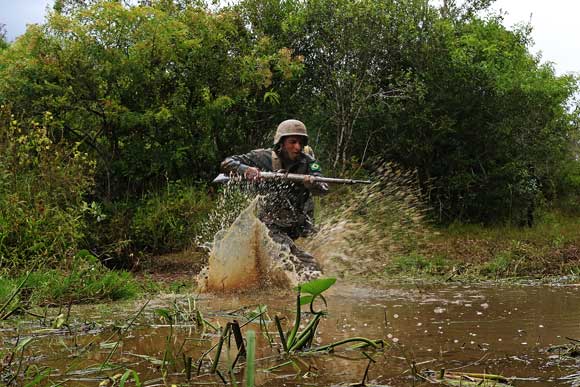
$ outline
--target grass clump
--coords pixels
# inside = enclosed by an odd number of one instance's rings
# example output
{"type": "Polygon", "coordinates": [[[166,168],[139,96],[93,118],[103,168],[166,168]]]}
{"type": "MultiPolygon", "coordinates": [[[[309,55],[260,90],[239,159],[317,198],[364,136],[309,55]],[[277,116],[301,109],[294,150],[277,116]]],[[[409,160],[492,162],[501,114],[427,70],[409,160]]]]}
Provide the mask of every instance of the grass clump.
{"type": "Polygon", "coordinates": [[[396,275],[444,275],[452,271],[454,266],[452,262],[445,258],[440,256],[429,258],[426,257],[417,253],[412,253],[408,255],[398,256],[393,259],[385,269],[385,274],[396,275]]]}
{"type": "Polygon", "coordinates": [[[440,229],[437,235],[430,242],[425,252],[425,256],[432,257],[441,256],[452,262],[458,263],[462,268],[462,273],[490,279],[522,277],[530,277],[542,278],[548,276],[578,275],[580,262],[580,235],[577,231],[580,226],[580,218],[560,212],[557,208],[543,214],[544,215],[531,227],[523,227],[511,225],[490,226],[454,224],[446,228],[440,229]]]}
{"type": "Polygon", "coordinates": [[[500,277],[509,276],[509,272],[513,272],[512,268],[514,260],[512,254],[509,252],[502,252],[490,261],[483,264],[479,270],[480,274],[486,277],[493,277],[497,278],[500,277]]]}
{"type": "Polygon", "coordinates": [[[84,250],[76,255],[68,268],[37,270],[29,274],[14,278],[6,276],[0,277],[0,304],[4,304],[18,287],[21,282],[27,277],[24,285],[12,302],[12,308],[19,306],[25,308],[31,305],[55,305],[73,303],[86,303],[102,301],[112,301],[135,298],[141,291],[141,287],[129,272],[112,271],[103,266],[97,258],[84,250]]]}

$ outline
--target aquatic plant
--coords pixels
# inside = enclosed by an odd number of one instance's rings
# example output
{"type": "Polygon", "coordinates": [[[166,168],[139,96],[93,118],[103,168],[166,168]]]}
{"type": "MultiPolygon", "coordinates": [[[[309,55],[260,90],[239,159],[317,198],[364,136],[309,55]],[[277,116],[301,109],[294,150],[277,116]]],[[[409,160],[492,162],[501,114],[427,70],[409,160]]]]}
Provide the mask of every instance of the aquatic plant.
{"type": "Polygon", "coordinates": [[[431,383],[448,386],[481,387],[507,387],[511,386],[510,380],[504,376],[492,374],[482,373],[456,372],[449,372],[444,369],[442,369],[438,372],[427,370],[416,375],[422,379],[431,383]]]}
{"type": "Polygon", "coordinates": [[[576,358],[576,359],[580,358],[580,340],[569,337],[565,337],[570,341],[568,343],[557,345],[552,346],[548,348],[547,353],[554,353],[558,354],[562,358],[576,358]]]}
{"type": "Polygon", "coordinates": [[[246,387],[254,387],[255,371],[255,364],[256,340],[255,331],[249,330],[246,335],[247,345],[247,357],[245,374],[246,376],[246,387]]]}
{"type": "MultiPolygon", "coordinates": [[[[312,346],[320,321],[327,313],[326,309],[315,310],[318,299],[326,306],[326,300],[322,294],[336,282],[336,278],[323,278],[310,281],[297,287],[296,304],[296,311],[294,323],[290,325],[285,334],[282,325],[283,318],[275,314],[274,319],[279,336],[280,342],[286,356],[290,356],[289,360],[277,366],[268,369],[272,370],[288,364],[293,364],[295,360],[294,354],[298,352],[305,354],[333,351],[336,347],[348,344],[356,344],[350,347],[356,349],[370,348],[375,349],[383,348],[384,344],[383,340],[373,340],[362,337],[351,337],[328,344],[316,347],[312,346]],[[310,320],[304,328],[300,329],[302,321],[302,309],[304,305],[309,305],[310,320]]],[[[240,325],[237,320],[229,321],[220,331],[218,341],[197,360],[197,375],[200,376],[203,365],[209,363],[208,372],[217,376],[222,382],[236,384],[234,370],[239,360],[245,358],[246,385],[253,385],[253,378],[249,375],[255,372],[255,360],[250,360],[255,354],[255,335],[246,335],[245,343],[242,334],[242,328],[251,322],[259,319],[259,325],[272,347],[272,339],[266,325],[267,308],[260,304],[256,309],[245,315],[247,322],[240,325]],[[237,349],[237,353],[234,359],[223,361],[222,354],[225,345],[229,350],[232,335],[237,349]],[[228,382],[225,377],[224,367],[232,379],[228,382]],[[213,351],[213,356],[211,360],[205,359],[213,351]]]]}
{"type": "Polygon", "coordinates": [[[311,348],[320,320],[327,312],[324,310],[315,310],[314,305],[317,298],[320,298],[326,307],[326,301],[322,294],[336,282],[336,278],[321,278],[310,281],[297,287],[295,322],[285,336],[281,324],[281,320],[277,315],[275,319],[282,346],[287,353],[293,353],[297,351],[309,350],[314,352],[329,351],[338,346],[350,343],[362,343],[367,346],[377,349],[383,346],[383,340],[372,340],[362,337],[357,337],[349,338],[332,343],[317,347],[311,348]],[[298,331],[301,324],[302,306],[309,304],[311,319],[301,332],[298,331]]]}

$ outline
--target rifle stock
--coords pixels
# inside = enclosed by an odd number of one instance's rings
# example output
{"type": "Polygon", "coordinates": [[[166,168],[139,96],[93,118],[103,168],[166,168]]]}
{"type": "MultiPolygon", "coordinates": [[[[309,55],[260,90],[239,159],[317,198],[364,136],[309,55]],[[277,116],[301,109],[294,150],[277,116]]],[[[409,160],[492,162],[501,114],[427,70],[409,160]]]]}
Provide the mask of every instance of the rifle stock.
{"type": "MultiPolygon", "coordinates": [[[[284,180],[296,182],[303,182],[306,175],[300,174],[289,173],[275,172],[260,172],[260,179],[269,180],[284,180]]],[[[318,182],[332,184],[370,184],[373,183],[369,180],[343,179],[339,178],[333,178],[318,176],[313,176],[315,182],[318,182]]],[[[222,173],[215,178],[212,183],[227,183],[231,179],[230,176],[226,175],[222,173]]]]}

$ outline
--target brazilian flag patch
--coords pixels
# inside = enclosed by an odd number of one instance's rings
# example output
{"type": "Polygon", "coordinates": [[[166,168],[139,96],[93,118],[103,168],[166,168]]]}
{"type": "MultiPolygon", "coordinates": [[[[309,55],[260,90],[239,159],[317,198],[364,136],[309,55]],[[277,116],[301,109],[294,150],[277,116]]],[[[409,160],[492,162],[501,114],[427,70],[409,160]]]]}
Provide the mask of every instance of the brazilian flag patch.
{"type": "Polygon", "coordinates": [[[316,162],[313,162],[309,164],[309,167],[312,172],[318,172],[322,169],[321,168],[320,164],[316,162]]]}

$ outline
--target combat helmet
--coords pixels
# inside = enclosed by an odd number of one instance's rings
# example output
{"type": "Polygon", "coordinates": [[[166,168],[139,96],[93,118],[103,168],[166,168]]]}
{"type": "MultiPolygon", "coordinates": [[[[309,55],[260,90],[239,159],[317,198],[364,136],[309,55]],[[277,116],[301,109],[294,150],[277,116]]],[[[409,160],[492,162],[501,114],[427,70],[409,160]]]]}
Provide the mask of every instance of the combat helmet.
{"type": "Polygon", "coordinates": [[[282,122],[278,125],[274,138],[274,145],[278,145],[281,141],[283,137],[290,136],[303,136],[305,141],[303,145],[307,145],[308,137],[307,130],[304,124],[300,121],[294,119],[290,119],[282,122]]]}

